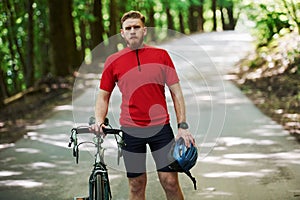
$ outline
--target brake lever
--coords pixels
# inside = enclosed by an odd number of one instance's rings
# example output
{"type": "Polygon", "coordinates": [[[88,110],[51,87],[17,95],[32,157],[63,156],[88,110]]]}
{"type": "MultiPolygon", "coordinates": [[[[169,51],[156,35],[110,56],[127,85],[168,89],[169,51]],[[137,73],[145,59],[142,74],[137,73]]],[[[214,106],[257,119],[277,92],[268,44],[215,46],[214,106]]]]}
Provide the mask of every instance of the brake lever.
{"type": "Polygon", "coordinates": [[[76,164],[80,163],[79,162],[79,148],[77,144],[76,149],[76,164]]]}
{"type": "Polygon", "coordinates": [[[69,149],[72,145],[72,144],[74,141],[71,135],[69,141],[68,145],[69,149]]]}
{"type": "Polygon", "coordinates": [[[120,159],[122,156],[122,149],[121,151],[120,147],[118,147],[118,155],[117,162],[118,166],[120,163],[120,159]]]}
{"type": "Polygon", "coordinates": [[[123,155],[122,151],[122,147],[126,146],[126,144],[123,139],[123,138],[119,133],[118,135],[119,138],[120,136],[121,140],[122,141],[118,142],[116,137],[117,137],[116,135],[115,138],[117,143],[118,149],[118,154],[117,163],[119,166],[120,160],[120,159],[123,155]]]}
{"type": "Polygon", "coordinates": [[[69,140],[68,147],[71,147],[73,142],[74,144],[75,142],[76,130],[74,128],[71,130],[71,134],[69,140]]]}

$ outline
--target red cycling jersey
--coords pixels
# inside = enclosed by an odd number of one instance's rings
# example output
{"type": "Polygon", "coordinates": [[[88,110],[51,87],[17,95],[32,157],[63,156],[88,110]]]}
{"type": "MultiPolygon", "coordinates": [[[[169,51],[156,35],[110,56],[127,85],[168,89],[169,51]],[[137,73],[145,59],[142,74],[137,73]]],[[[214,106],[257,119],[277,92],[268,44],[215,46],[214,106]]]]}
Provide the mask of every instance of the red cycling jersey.
{"type": "Polygon", "coordinates": [[[122,94],[122,98],[120,122],[121,126],[128,127],[140,127],[161,125],[169,123],[169,115],[167,109],[165,94],[165,85],[170,86],[179,82],[179,80],[173,63],[167,51],[146,45],[142,49],[132,50],[128,47],[108,57],[105,64],[99,88],[109,92],[113,92],[116,82],[122,94]]]}

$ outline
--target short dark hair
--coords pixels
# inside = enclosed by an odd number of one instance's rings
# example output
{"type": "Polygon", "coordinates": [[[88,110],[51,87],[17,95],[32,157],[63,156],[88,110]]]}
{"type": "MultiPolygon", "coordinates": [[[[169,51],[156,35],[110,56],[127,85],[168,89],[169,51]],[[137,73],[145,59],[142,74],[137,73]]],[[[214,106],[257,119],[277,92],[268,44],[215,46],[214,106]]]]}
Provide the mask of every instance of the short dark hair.
{"type": "Polygon", "coordinates": [[[138,11],[131,11],[127,12],[122,16],[121,21],[121,25],[123,25],[124,21],[130,18],[139,19],[143,22],[144,25],[145,23],[145,16],[138,11]]]}

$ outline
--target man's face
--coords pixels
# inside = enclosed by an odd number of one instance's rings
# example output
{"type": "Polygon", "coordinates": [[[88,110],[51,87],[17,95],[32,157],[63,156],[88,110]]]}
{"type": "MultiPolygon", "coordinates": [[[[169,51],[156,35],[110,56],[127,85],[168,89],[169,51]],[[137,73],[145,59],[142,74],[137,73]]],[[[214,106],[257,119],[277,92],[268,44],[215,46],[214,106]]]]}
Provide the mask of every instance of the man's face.
{"type": "Polygon", "coordinates": [[[122,37],[124,38],[126,42],[128,47],[132,49],[137,49],[142,47],[144,37],[147,33],[147,30],[140,19],[130,18],[124,21],[122,26],[121,33],[122,37]]]}

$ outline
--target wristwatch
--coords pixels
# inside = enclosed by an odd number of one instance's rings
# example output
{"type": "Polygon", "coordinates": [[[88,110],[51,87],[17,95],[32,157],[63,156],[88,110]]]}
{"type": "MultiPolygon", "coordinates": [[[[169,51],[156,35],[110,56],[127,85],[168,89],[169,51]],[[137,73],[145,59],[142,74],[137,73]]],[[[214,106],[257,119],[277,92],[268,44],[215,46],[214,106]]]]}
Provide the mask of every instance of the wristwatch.
{"type": "Polygon", "coordinates": [[[179,123],[178,124],[178,130],[179,128],[184,129],[188,129],[189,127],[187,123],[185,122],[181,122],[179,123]]]}

